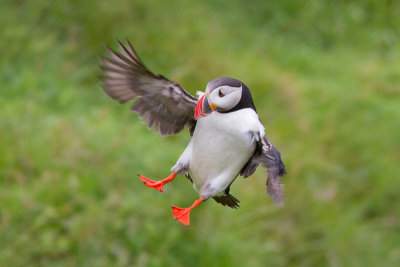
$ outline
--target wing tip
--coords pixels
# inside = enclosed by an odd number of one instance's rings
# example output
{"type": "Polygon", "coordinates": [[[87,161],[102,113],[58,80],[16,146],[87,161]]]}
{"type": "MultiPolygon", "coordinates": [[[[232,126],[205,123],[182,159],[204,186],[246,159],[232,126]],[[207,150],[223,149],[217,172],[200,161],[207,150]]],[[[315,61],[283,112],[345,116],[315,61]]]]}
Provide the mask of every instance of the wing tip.
{"type": "Polygon", "coordinates": [[[126,38],[125,42],[116,39],[119,48],[113,49],[105,44],[105,49],[108,55],[104,57],[99,57],[100,62],[99,67],[102,73],[98,77],[101,83],[100,86],[107,95],[120,103],[124,103],[135,99],[137,100],[131,108],[131,110],[137,112],[142,119],[148,123],[147,127],[164,136],[172,135],[179,132],[187,125],[192,125],[192,118],[197,101],[198,100],[189,94],[177,83],[169,80],[161,75],[155,75],[148,69],[143,64],[133,47],[131,42],[126,38]],[[171,107],[170,102],[161,101],[157,98],[158,90],[163,90],[166,89],[171,90],[171,98],[177,107],[171,107]],[[177,115],[177,119],[171,118],[172,115],[177,115]]]}
{"type": "Polygon", "coordinates": [[[268,176],[266,186],[267,184],[267,192],[269,196],[273,199],[275,205],[278,206],[282,206],[284,203],[284,195],[283,191],[284,187],[284,183],[283,185],[280,180],[281,177],[279,176],[277,177],[269,177],[268,176]]]}

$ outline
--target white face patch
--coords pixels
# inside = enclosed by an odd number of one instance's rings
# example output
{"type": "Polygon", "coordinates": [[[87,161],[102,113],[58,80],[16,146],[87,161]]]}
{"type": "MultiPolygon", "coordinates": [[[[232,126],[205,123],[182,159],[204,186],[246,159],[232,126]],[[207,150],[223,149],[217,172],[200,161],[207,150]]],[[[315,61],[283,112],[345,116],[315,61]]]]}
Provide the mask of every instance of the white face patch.
{"type": "Polygon", "coordinates": [[[209,98],[208,98],[210,106],[213,107],[212,103],[216,106],[216,110],[222,111],[226,111],[233,108],[234,107],[240,102],[242,94],[242,86],[238,87],[233,87],[225,85],[216,88],[212,90],[209,94],[209,98]]]}

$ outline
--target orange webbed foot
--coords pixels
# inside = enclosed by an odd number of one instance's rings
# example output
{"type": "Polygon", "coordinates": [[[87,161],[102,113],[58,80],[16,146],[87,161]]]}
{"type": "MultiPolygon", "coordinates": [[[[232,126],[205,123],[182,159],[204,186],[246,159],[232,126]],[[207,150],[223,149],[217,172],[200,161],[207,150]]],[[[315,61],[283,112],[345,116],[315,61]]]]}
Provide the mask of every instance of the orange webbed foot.
{"type": "Polygon", "coordinates": [[[153,188],[161,192],[163,192],[163,185],[164,185],[169,182],[173,180],[175,177],[176,176],[175,173],[173,173],[165,179],[160,181],[154,181],[147,178],[141,175],[138,175],[138,176],[145,185],[149,187],[153,188]]]}
{"type": "Polygon", "coordinates": [[[190,224],[190,213],[192,209],[200,204],[203,200],[200,198],[193,203],[193,205],[187,208],[181,208],[174,206],[172,206],[172,212],[175,220],[176,220],[180,222],[186,226],[189,226],[190,224]]]}

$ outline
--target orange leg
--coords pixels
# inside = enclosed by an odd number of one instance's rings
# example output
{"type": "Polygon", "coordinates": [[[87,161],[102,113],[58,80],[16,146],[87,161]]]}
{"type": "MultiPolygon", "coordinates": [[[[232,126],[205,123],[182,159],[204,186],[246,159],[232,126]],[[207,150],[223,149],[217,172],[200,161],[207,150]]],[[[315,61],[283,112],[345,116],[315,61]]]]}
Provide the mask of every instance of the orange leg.
{"type": "Polygon", "coordinates": [[[182,223],[186,226],[190,225],[190,220],[189,216],[192,209],[199,205],[203,200],[202,198],[198,199],[193,203],[193,205],[187,208],[181,208],[174,206],[172,206],[172,212],[175,220],[177,220],[182,223]]]}
{"type": "Polygon", "coordinates": [[[161,192],[163,192],[163,185],[171,181],[175,178],[176,174],[174,173],[173,173],[165,179],[160,181],[153,181],[141,175],[138,175],[139,177],[146,186],[153,188],[161,192]]]}

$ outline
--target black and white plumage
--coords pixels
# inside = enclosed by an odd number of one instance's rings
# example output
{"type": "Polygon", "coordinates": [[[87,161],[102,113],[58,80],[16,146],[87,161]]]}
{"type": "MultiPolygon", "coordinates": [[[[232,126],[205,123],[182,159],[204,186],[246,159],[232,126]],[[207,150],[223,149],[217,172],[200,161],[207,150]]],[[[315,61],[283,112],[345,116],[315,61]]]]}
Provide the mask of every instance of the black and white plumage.
{"type": "Polygon", "coordinates": [[[268,174],[267,185],[267,192],[279,205],[283,199],[282,186],[280,179],[286,172],[278,150],[270,142],[265,136],[264,128],[257,114],[249,89],[241,82],[235,79],[224,77],[217,78],[208,83],[205,93],[198,99],[187,93],[178,83],[171,81],[160,75],[154,75],[145,67],[128,41],[126,47],[119,42],[119,53],[108,48],[109,59],[103,59],[101,68],[105,75],[102,79],[102,88],[111,97],[122,103],[132,100],[137,100],[131,109],[138,113],[147,123],[149,128],[153,128],[162,135],[170,135],[180,132],[185,126],[189,127],[192,139],[172,169],[173,174],[185,174],[192,181],[202,200],[212,197],[219,203],[234,208],[238,207],[239,201],[229,194],[230,186],[239,174],[245,177],[252,175],[260,163],[266,166],[268,174]]]}

